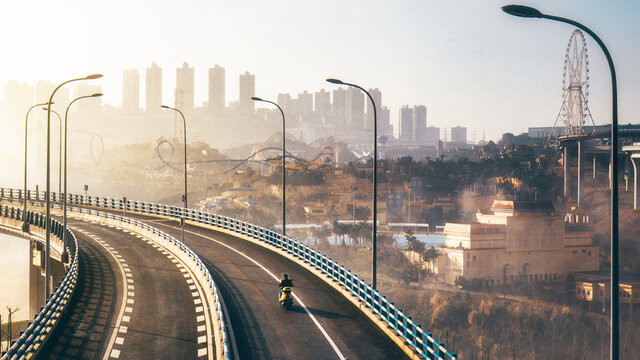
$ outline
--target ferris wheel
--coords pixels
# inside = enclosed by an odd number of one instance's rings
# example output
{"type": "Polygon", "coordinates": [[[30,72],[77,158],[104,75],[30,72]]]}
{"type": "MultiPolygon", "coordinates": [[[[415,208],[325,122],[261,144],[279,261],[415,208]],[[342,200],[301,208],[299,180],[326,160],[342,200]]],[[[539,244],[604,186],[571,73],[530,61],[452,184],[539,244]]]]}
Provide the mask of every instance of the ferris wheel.
{"type": "Polygon", "coordinates": [[[572,34],[568,43],[564,59],[563,80],[563,89],[562,93],[563,99],[561,108],[554,124],[554,129],[556,124],[560,120],[564,126],[563,135],[568,135],[583,134],[587,132],[585,128],[590,123],[595,126],[588,106],[589,86],[589,63],[586,42],[584,37],[582,31],[576,29],[572,34]]]}

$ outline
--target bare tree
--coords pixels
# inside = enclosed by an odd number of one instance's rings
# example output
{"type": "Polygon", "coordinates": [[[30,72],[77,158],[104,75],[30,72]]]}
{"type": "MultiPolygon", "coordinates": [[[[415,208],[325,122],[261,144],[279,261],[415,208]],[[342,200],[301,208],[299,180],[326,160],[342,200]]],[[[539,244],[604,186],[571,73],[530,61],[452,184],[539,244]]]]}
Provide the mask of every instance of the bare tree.
{"type": "Polygon", "coordinates": [[[11,342],[13,339],[12,334],[13,336],[12,329],[12,322],[13,314],[20,310],[20,306],[13,309],[7,306],[7,310],[9,315],[8,318],[8,333],[6,336],[8,340],[9,345],[10,347],[11,342]]]}

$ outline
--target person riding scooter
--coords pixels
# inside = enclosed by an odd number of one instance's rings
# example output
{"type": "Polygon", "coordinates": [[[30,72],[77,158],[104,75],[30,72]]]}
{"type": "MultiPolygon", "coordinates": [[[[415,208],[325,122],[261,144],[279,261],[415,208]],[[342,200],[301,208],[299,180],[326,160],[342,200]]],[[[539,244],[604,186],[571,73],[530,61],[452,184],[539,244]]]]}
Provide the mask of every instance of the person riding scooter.
{"type": "Polygon", "coordinates": [[[279,292],[279,301],[281,305],[287,309],[289,309],[293,303],[292,294],[291,295],[293,284],[292,280],[288,278],[288,274],[283,272],[282,278],[279,284],[280,291],[279,292]]]}

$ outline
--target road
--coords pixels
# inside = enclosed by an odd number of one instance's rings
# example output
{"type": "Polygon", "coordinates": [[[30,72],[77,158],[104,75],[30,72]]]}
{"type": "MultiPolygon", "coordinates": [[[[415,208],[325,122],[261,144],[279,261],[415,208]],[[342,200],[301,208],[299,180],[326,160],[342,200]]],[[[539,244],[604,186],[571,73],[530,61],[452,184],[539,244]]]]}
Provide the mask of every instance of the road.
{"type": "Polygon", "coordinates": [[[73,300],[75,306],[72,315],[61,322],[54,332],[44,352],[50,359],[84,358],[89,359],[159,359],[163,358],[182,359],[192,359],[207,356],[206,333],[200,298],[191,277],[187,275],[182,264],[170,254],[145,239],[121,229],[72,219],[68,224],[78,238],[80,267],[79,286],[73,300]]]}
{"type": "MultiPolygon", "coordinates": [[[[185,244],[198,254],[211,272],[225,302],[231,323],[239,358],[244,359],[403,359],[407,357],[397,346],[348,300],[317,277],[295,263],[259,246],[235,237],[208,229],[187,225],[185,232],[185,244]],[[291,311],[282,310],[277,300],[277,282],[274,277],[283,272],[288,272],[294,283],[294,293],[298,296],[291,311]]],[[[176,237],[180,238],[179,222],[140,215],[128,214],[176,237]]]]}

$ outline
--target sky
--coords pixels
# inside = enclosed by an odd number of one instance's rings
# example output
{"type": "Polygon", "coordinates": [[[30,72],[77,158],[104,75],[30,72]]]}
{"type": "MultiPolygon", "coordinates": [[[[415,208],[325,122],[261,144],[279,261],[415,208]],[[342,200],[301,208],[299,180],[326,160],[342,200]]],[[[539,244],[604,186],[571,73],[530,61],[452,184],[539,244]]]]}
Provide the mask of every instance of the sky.
{"type": "MultiPolygon", "coordinates": [[[[218,64],[226,69],[227,102],[238,100],[238,74],[248,71],[256,75],[256,96],[276,100],[278,93],[290,93],[294,96],[303,91],[333,90],[336,86],[323,81],[330,77],[382,90],[382,104],[390,108],[392,122],[396,122],[401,105],[427,105],[427,126],[467,126],[469,140],[497,139],[505,132],[521,133],[533,126],[553,126],[562,101],[562,78],[565,52],[573,27],[548,20],[515,18],[504,13],[499,9],[509,1],[362,0],[284,1],[143,0],[75,1],[3,1],[0,6],[0,85],[11,79],[32,84],[41,78],[56,83],[94,73],[102,73],[106,77],[93,82],[102,86],[105,103],[119,106],[122,101],[122,70],[137,69],[141,75],[141,107],[144,103],[144,71],[153,61],[163,68],[164,100],[171,105],[176,69],[185,61],[195,68],[196,105],[206,100],[208,68],[218,64]]],[[[640,110],[640,22],[635,21],[640,12],[640,1],[566,0],[562,1],[540,0],[519,3],[536,7],[544,13],[571,18],[588,26],[602,38],[613,56],[618,76],[620,123],[637,123],[640,110]]],[[[596,124],[611,122],[611,93],[609,72],[604,57],[594,41],[587,39],[590,64],[590,90],[589,105],[596,124]]]]}

